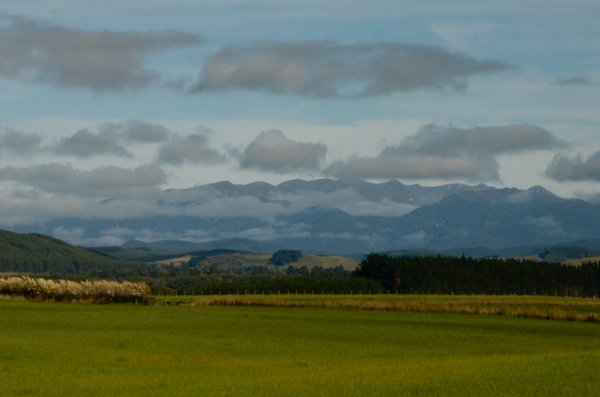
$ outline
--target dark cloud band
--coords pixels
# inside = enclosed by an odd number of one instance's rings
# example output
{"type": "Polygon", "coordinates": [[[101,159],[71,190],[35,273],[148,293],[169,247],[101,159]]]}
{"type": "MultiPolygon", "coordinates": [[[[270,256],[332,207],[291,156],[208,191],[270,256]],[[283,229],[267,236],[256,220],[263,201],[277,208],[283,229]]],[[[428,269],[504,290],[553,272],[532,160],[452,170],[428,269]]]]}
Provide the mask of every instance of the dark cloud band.
{"type": "Polygon", "coordinates": [[[38,134],[19,131],[8,128],[4,128],[0,133],[0,150],[4,152],[8,152],[12,154],[26,155],[40,150],[41,138],[38,134]]]}
{"type": "Polygon", "coordinates": [[[218,164],[226,161],[226,157],[221,152],[209,146],[207,133],[198,133],[185,136],[181,136],[177,134],[173,135],[171,141],[159,147],[157,162],[161,164],[169,164],[178,166],[185,163],[200,164],[218,164]]]}
{"type": "Polygon", "coordinates": [[[202,36],[170,30],[135,32],[84,31],[45,24],[21,17],[0,15],[0,23],[5,22],[0,28],[0,77],[31,83],[43,83],[66,88],[82,88],[97,92],[114,92],[126,90],[136,90],[146,87],[160,79],[160,73],[144,65],[146,56],[152,53],[187,46],[200,45],[203,41],[202,36]]]}
{"type": "Polygon", "coordinates": [[[81,130],[71,136],[62,138],[51,150],[57,154],[62,154],[71,155],[83,158],[100,155],[111,155],[129,158],[133,157],[131,153],[124,147],[116,142],[108,136],[94,134],[87,130],[81,130]]]}
{"type": "Polygon", "coordinates": [[[399,145],[385,147],[377,157],[366,157],[354,156],[345,161],[336,161],[324,170],[325,175],[339,177],[378,178],[406,178],[410,179],[427,178],[466,178],[485,181],[499,180],[498,163],[494,156],[506,153],[514,153],[563,147],[565,144],[557,139],[548,131],[540,127],[525,124],[496,127],[477,127],[465,129],[449,126],[431,124],[423,127],[414,135],[407,138],[399,145]]]}
{"type": "Polygon", "coordinates": [[[546,170],[546,175],[551,178],[560,182],[575,181],[589,181],[600,182],[600,151],[598,151],[585,159],[583,159],[580,155],[574,158],[570,158],[564,155],[556,155],[546,170]]]}
{"type": "Polygon", "coordinates": [[[375,96],[424,89],[447,91],[465,91],[470,76],[499,72],[511,68],[509,64],[487,60],[478,60],[463,53],[450,52],[438,46],[395,43],[358,43],[349,45],[326,41],[286,42],[263,41],[244,46],[227,46],[205,60],[198,83],[192,91],[196,93],[239,89],[322,98],[355,98],[375,96]]]}

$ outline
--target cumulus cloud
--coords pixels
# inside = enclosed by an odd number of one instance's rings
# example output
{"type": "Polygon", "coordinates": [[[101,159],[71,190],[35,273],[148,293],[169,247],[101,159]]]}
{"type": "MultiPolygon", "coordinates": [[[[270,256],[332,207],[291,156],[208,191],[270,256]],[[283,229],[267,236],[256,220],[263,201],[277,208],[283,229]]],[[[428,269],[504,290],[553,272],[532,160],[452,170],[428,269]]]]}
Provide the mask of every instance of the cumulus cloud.
{"type": "Polygon", "coordinates": [[[0,126],[0,151],[12,154],[26,155],[38,152],[44,152],[62,155],[70,155],[85,158],[101,155],[111,155],[119,157],[132,158],[133,156],[123,144],[154,144],[168,141],[172,134],[170,130],[160,124],[137,121],[128,121],[119,123],[108,122],[99,124],[95,133],[87,129],[83,129],[70,136],[65,136],[54,142],[48,142],[43,145],[42,139],[39,134],[20,131],[0,126]]]}
{"type": "Polygon", "coordinates": [[[171,131],[165,127],[159,124],[139,121],[129,121],[121,123],[102,123],[99,128],[100,134],[109,137],[122,140],[129,143],[159,143],[167,141],[171,135],[171,131]]]}
{"type": "Polygon", "coordinates": [[[185,136],[181,136],[177,134],[173,135],[171,141],[159,147],[157,161],[162,164],[181,165],[184,163],[201,164],[217,164],[226,161],[226,157],[217,150],[211,147],[208,143],[208,130],[203,133],[196,133],[185,136]]]}
{"type": "Polygon", "coordinates": [[[192,92],[202,92],[241,89],[322,98],[355,98],[375,96],[424,89],[458,92],[466,90],[468,77],[502,71],[512,67],[504,63],[487,60],[478,60],[460,52],[450,52],[438,46],[397,43],[357,43],[348,45],[329,41],[300,41],[294,42],[260,41],[244,46],[228,45],[206,59],[202,68],[198,83],[192,92]]]}
{"type": "Polygon", "coordinates": [[[0,133],[0,150],[7,152],[19,154],[28,154],[36,151],[40,149],[41,138],[38,134],[19,131],[8,128],[4,128],[0,133]]]}
{"type": "Polygon", "coordinates": [[[289,173],[303,171],[317,171],[321,169],[321,164],[325,158],[327,148],[324,144],[310,143],[306,143],[289,140],[281,131],[275,130],[263,131],[253,142],[252,141],[241,154],[240,159],[240,164],[241,168],[251,168],[279,173],[289,173]]]}
{"type": "Polygon", "coordinates": [[[575,181],[600,181],[600,151],[598,151],[585,159],[580,155],[574,158],[570,158],[561,154],[556,155],[546,170],[546,175],[551,178],[560,182],[575,181]]]}
{"type": "Polygon", "coordinates": [[[105,197],[134,194],[140,190],[159,186],[167,181],[167,177],[163,170],[154,165],[142,165],[132,169],[128,169],[112,166],[102,167],[89,171],[76,170],[70,163],[66,165],[55,163],[27,167],[9,167],[0,168],[0,181],[11,181],[30,186],[46,192],[64,194],[105,197]]]}
{"type": "Polygon", "coordinates": [[[144,65],[145,58],[152,53],[187,46],[202,44],[202,36],[170,30],[138,32],[87,31],[55,26],[16,16],[0,15],[0,76],[29,83],[42,83],[67,88],[82,88],[97,92],[114,92],[140,89],[146,87],[160,79],[160,72],[144,65]]]}
{"type": "Polygon", "coordinates": [[[452,178],[461,177],[477,180],[499,180],[498,163],[494,157],[500,154],[549,149],[565,146],[564,144],[543,128],[527,124],[496,127],[476,127],[464,129],[451,126],[430,124],[423,127],[414,135],[407,138],[399,145],[385,147],[377,157],[352,156],[347,161],[335,161],[323,171],[327,174],[338,177],[383,178],[452,178]]]}
{"type": "Polygon", "coordinates": [[[76,156],[84,158],[93,156],[106,154],[121,157],[125,157],[130,158],[134,156],[124,147],[113,140],[110,136],[103,134],[95,134],[85,129],[80,131],[69,137],[64,137],[50,150],[57,154],[64,154],[76,156]]]}

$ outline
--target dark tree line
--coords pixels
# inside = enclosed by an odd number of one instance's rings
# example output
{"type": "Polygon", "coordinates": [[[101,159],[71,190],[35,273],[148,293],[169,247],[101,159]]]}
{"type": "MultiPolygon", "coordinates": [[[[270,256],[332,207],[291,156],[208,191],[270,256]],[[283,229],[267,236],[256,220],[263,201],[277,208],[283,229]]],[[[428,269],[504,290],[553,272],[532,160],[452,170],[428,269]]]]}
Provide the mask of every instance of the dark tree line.
{"type": "Polygon", "coordinates": [[[258,280],[230,282],[225,282],[197,285],[193,287],[179,289],[178,294],[238,294],[251,293],[262,294],[293,293],[338,294],[363,293],[363,294],[383,292],[384,288],[379,281],[355,277],[349,278],[319,278],[291,277],[287,277],[265,278],[258,280]]]}
{"type": "Polygon", "coordinates": [[[579,267],[564,265],[557,263],[547,263],[528,260],[502,259],[494,258],[478,259],[435,256],[423,257],[391,257],[384,255],[370,254],[351,275],[380,281],[386,290],[406,294],[422,293],[457,294],[487,294],[548,295],[588,297],[600,297],[600,263],[585,263],[579,267]]]}
{"type": "Polygon", "coordinates": [[[320,278],[346,278],[350,277],[350,272],[344,269],[344,267],[340,265],[334,268],[324,268],[321,266],[316,266],[309,270],[307,266],[298,267],[298,268],[290,265],[286,270],[286,275],[300,275],[305,277],[320,278]]]}
{"type": "Polygon", "coordinates": [[[281,250],[274,253],[268,263],[278,266],[283,266],[290,263],[294,263],[298,261],[302,256],[302,252],[298,250],[281,250]]]}

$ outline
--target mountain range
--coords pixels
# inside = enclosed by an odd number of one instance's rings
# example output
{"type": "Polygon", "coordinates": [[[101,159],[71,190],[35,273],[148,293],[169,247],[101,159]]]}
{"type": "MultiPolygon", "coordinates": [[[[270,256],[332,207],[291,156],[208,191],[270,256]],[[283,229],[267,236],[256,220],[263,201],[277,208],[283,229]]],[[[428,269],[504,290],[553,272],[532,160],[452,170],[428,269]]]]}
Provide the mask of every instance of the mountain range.
{"type": "MultiPolygon", "coordinates": [[[[160,211],[129,217],[125,215],[83,218],[57,218],[31,225],[13,225],[14,231],[50,234],[75,244],[91,246],[107,245],[148,246],[152,242],[156,248],[172,249],[178,243],[183,250],[225,248],[272,252],[282,248],[299,249],[307,253],[340,254],[362,253],[420,248],[439,251],[484,248],[492,251],[524,246],[546,246],[600,238],[600,207],[578,199],[560,198],[539,185],[526,190],[511,188],[499,189],[484,185],[451,184],[434,187],[401,184],[397,179],[377,184],[354,179],[323,179],[314,181],[292,180],[276,185],[260,182],[242,185],[223,182],[186,189],[163,190],[159,195],[139,201],[140,206],[152,202],[160,211]]],[[[135,204],[132,198],[110,198],[107,203],[121,201],[135,204]]]]}

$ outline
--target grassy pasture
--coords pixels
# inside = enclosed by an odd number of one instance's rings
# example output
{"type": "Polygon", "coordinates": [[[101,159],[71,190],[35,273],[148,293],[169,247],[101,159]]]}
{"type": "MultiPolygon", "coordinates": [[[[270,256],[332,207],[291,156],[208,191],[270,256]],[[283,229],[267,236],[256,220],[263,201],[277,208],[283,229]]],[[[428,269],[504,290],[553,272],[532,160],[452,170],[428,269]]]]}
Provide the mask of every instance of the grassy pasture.
{"type": "Polygon", "coordinates": [[[233,257],[245,266],[265,266],[274,269],[284,270],[289,266],[300,267],[307,266],[309,270],[317,266],[321,266],[324,268],[334,268],[341,265],[347,270],[353,270],[359,265],[360,261],[342,257],[330,256],[302,255],[297,262],[282,266],[277,266],[267,263],[272,256],[271,254],[234,253],[236,254],[224,254],[213,257],[214,259],[229,257],[233,257]]]}
{"type": "MultiPolygon", "coordinates": [[[[237,253],[229,253],[212,256],[204,262],[209,264],[218,262],[228,258],[232,258],[241,263],[243,267],[256,266],[264,266],[273,269],[285,270],[289,265],[297,267],[307,266],[309,270],[317,266],[321,266],[324,268],[334,268],[341,265],[347,270],[352,271],[357,267],[360,261],[355,260],[343,257],[331,256],[326,256],[304,255],[296,262],[282,266],[277,266],[268,263],[273,254],[237,253]]],[[[190,255],[186,256],[153,262],[154,263],[167,265],[171,263],[178,266],[183,262],[187,262],[191,259],[190,255]]]]}
{"type": "Polygon", "coordinates": [[[571,259],[564,262],[562,263],[565,264],[575,266],[580,266],[584,263],[589,262],[600,262],[600,256],[595,256],[597,257],[592,257],[576,259],[571,259]]]}
{"type": "Polygon", "coordinates": [[[596,396],[600,387],[600,328],[599,324],[535,320],[494,316],[479,316],[304,308],[155,306],[42,303],[0,299],[0,396],[30,395],[43,396],[195,396],[236,395],[274,396],[514,396],[596,396]]]}
{"type": "Polygon", "coordinates": [[[187,255],[187,256],[180,257],[168,259],[169,260],[164,260],[152,262],[153,263],[161,265],[168,265],[172,263],[176,266],[180,266],[183,262],[189,262],[192,257],[191,255],[187,255]]]}

